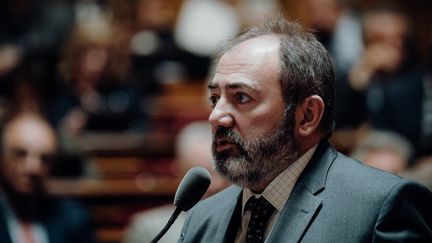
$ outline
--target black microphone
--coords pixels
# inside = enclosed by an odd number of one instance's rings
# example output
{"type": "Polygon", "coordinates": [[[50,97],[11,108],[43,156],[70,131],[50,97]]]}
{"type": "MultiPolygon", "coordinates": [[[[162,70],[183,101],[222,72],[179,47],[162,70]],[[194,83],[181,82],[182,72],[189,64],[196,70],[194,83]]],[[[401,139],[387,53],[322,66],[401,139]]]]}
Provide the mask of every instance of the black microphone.
{"type": "Polygon", "coordinates": [[[193,167],[185,175],[180,183],[176,192],[174,200],[174,204],[176,208],[174,212],[163,229],[161,231],[150,243],[155,243],[161,239],[162,237],[168,230],[177,218],[179,214],[183,211],[187,211],[195,205],[203,196],[207,190],[210,184],[211,180],[210,174],[205,168],[201,167],[193,167]]]}

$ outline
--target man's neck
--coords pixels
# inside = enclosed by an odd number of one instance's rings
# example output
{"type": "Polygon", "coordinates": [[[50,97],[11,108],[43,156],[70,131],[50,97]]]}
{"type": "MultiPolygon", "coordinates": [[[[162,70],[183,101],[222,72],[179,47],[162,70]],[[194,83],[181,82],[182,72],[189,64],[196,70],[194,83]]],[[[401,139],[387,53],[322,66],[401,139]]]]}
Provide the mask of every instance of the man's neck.
{"type": "Polygon", "coordinates": [[[285,166],[281,168],[273,173],[256,185],[252,185],[248,187],[247,188],[256,194],[261,194],[274,179],[278,176],[290,166],[297,161],[309,151],[318,144],[316,141],[315,143],[311,143],[307,145],[302,147],[296,157],[294,157],[293,161],[287,163],[287,166],[285,166]]]}

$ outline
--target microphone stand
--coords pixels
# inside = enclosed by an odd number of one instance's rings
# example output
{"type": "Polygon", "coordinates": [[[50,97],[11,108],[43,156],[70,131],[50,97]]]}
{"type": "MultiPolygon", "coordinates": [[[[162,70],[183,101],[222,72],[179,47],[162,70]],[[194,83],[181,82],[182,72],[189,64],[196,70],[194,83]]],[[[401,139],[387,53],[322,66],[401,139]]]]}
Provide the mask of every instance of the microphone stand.
{"type": "Polygon", "coordinates": [[[176,207],[175,211],[173,213],[167,223],[161,231],[150,243],[155,243],[159,241],[162,237],[168,230],[177,218],[182,211],[183,210],[178,207],[176,207]]]}

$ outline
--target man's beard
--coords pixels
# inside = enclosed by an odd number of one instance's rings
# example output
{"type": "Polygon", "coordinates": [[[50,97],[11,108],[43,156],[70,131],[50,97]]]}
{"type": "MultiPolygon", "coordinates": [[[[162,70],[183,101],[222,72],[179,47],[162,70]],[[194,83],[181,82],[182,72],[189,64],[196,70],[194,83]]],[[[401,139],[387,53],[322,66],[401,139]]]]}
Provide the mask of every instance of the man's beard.
{"type": "Polygon", "coordinates": [[[213,143],[212,147],[215,169],[221,174],[237,185],[251,189],[261,189],[262,182],[269,182],[287,168],[298,157],[298,144],[293,135],[294,127],[294,113],[286,110],[281,123],[275,132],[271,131],[258,138],[243,141],[239,133],[231,128],[222,127],[218,127],[213,137],[213,143]],[[222,139],[229,141],[235,148],[217,152],[217,140],[222,139]]]}
{"type": "Polygon", "coordinates": [[[18,218],[21,220],[33,222],[42,220],[50,206],[49,202],[48,197],[40,179],[41,178],[33,177],[31,179],[34,186],[34,191],[27,193],[20,192],[15,190],[11,184],[4,179],[5,178],[0,179],[0,184],[12,209],[18,218]]]}

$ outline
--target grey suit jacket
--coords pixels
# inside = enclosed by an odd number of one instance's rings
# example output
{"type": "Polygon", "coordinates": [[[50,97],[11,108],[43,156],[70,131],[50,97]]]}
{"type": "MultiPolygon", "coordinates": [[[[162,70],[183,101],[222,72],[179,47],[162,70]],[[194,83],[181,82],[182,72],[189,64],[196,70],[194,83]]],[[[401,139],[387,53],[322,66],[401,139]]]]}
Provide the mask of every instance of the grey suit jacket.
{"type": "MultiPolygon", "coordinates": [[[[422,185],[379,170],[368,167],[335,151],[327,142],[322,142],[297,182],[287,202],[266,242],[366,242],[432,242],[432,193],[422,185]]],[[[231,186],[223,191],[201,202],[193,208],[184,226],[179,242],[233,242],[236,233],[240,225],[241,215],[241,202],[242,188],[231,186]]]]}

